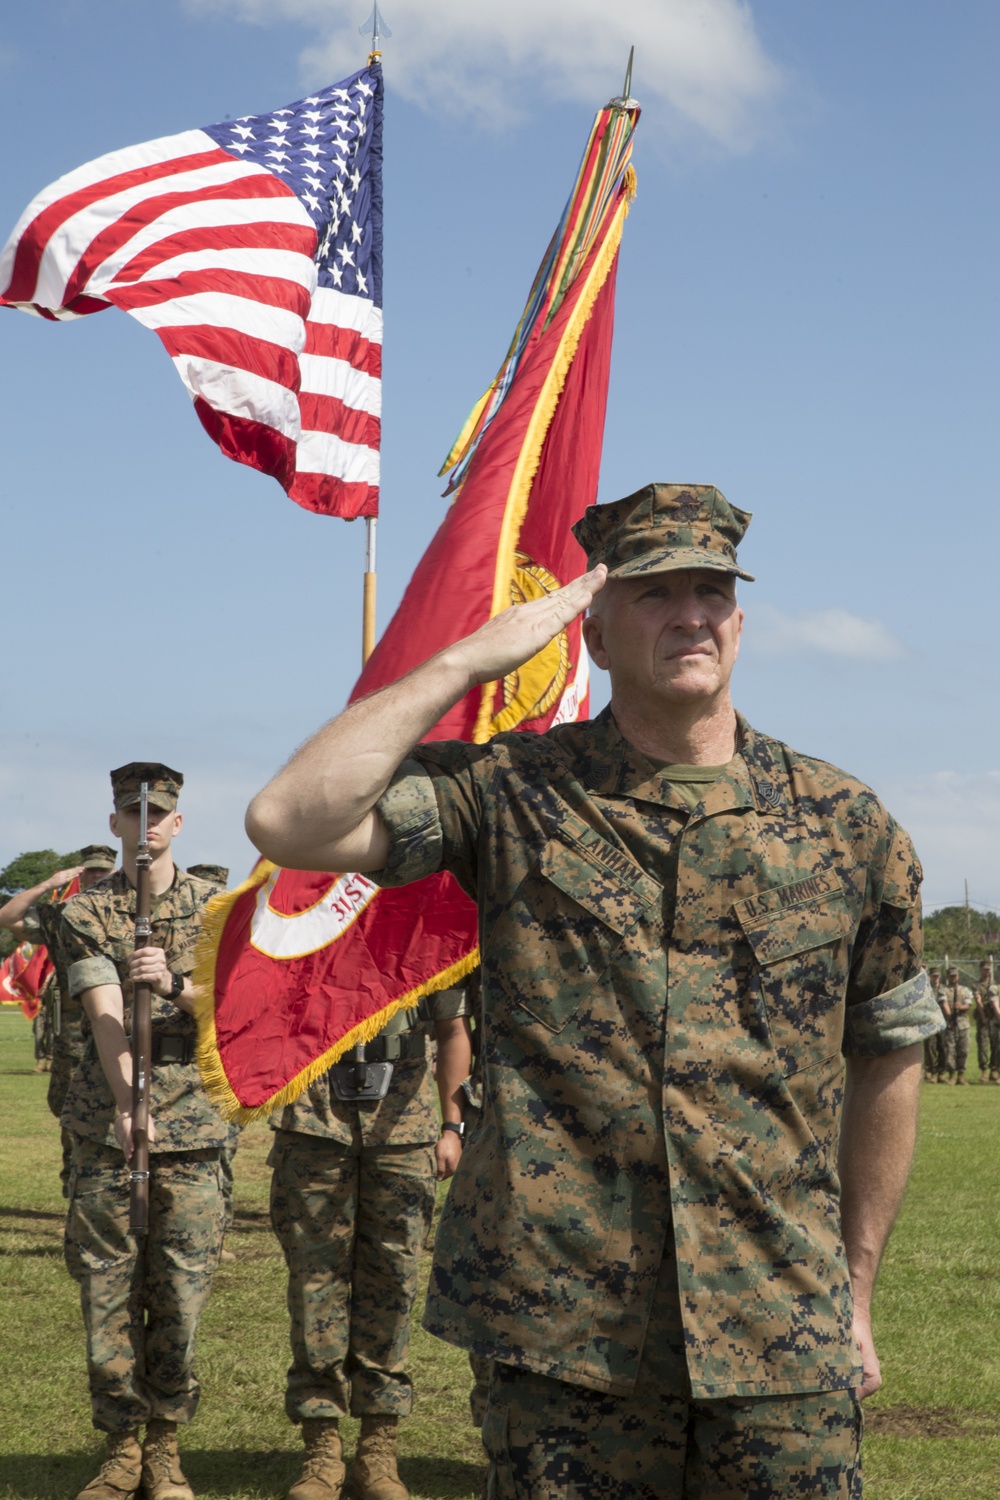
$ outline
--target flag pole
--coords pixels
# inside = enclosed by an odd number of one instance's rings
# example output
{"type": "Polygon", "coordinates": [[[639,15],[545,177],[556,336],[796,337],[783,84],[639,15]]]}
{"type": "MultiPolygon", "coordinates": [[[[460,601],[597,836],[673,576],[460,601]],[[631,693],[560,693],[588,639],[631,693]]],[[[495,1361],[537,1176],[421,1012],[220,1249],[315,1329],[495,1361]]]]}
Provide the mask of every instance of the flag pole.
{"type": "Polygon", "coordinates": [[[366,665],[375,645],[376,617],[376,585],[377,581],[376,564],[377,516],[367,516],[366,521],[366,555],[364,579],[363,610],[362,666],[366,665]]]}
{"type": "MultiPolygon", "coordinates": [[[[366,549],[363,588],[362,655],[362,667],[366,665],[374,649],[376,637],[376,594],[377,580],[376,557],[377,535],[377,516],[367,516],[366,521],[366,549]]],[[[370,48],[368,58],[369,65],[381,59],[381,38],[391,36],[391,32],[385,24],[375,0],[372,14],[359,30],[362,35],[366,35],[371,27],[370,48]]]]}

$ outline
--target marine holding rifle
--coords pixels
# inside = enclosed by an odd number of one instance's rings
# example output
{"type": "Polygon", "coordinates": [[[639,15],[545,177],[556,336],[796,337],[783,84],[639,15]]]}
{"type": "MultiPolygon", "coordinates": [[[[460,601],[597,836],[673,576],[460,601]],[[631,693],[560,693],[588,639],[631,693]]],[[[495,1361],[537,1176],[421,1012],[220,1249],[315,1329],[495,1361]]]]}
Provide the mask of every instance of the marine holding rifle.
{"type": "Polygon", "coordinates": [[[147,1500],[193,1500],[177,1455],[176,1426],[192,1420],[200,1393],[194,1370],[195,1335],[219,1257],[225,1218],[220,1154],[228,1141],[228,1126],[207,1099],[196,1066],[191,971],[202,906],[218,888],[175,867],[171,847],[183,821],[176,805],[184,777],[160,763],[131,763],[111,772],[114,806],[110,829],[122,842],[122,869],[65,905],[60,937],[71,995],[83,1002],[86,1051],[69,1088],[61,1121],[74,1142],[65,1247],[67,1267],[79,1284],[86,1332],[93,1425],[108,1434],[106,1460],[79,1500],[129,1500],[143,1484],[147,1500]],[[134,994],[145,985],[150,991],[148,1230],[140,1235],[130,1231],[130,1162],[133,1157],[133,1069],[130,1045],[134,994]],[[150,927],[146,946],[136,948],[137,859],[140,855],[140,787],[147,785],[150,927]]]}

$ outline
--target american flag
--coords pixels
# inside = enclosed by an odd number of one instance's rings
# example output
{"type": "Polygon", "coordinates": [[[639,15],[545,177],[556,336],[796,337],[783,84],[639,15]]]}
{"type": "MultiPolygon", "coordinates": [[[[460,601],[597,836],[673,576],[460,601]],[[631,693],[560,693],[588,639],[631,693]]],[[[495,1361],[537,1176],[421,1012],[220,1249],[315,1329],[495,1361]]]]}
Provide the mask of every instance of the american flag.
{"type": "Polygon", "coordinates": [[[112,152],[62,177],[32,200],[0,255],[0,304],[63,321],[117,305],[157,333],[194,400],[201,422],[225,454],[277,478],[292,499],[310,511],[346,517],[378,514],[382,323],[381,70],[376,61],[344,81],[271,113],[247,116],[112,152]]]}

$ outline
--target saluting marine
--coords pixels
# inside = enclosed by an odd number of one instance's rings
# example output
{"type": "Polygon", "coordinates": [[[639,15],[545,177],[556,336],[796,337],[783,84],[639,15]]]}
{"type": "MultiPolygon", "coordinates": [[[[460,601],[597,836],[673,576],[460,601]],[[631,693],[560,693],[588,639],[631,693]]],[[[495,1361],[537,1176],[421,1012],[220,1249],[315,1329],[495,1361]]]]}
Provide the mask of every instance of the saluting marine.
{"type": "MultiPolygon", "coordinates": [[[[110,846],[93,844],[81,850],[81,865],[57,871],[46,880],[12,898],[0,911],[0,926],[12,931],[18,939],[44,945],[56,971],[45,998],[52,1015],[51,1071],[47,1095],[48,1107],[56,1119],[60,1119],[71,1077],[83,1054],[83,1012],[78,1000],[70,995],[60,938],[62,902],[42,899],[78,877],[81,891],[87,890],[113,872],[118,854],[110,846]]],[[[70,1134],[62,1129],[62,1162],[60,1174],[63,1196],[68,1196],[72,1146],[70,1134]]]]}
{"type": "Polygon", "coordinates": [[[407,1491],[398,1474],[396,1452],[397,1421],[411,1411],[413,1388],[407,1371],[411,1314],[418,1287],[419,1262],[432,1222],[436,1181],[450,1177],[462,1156],[464,1084],[470,1069],[471,1047],[465,992],[452,989],[427,996],[416,1008],[397,1012],[378,1036],[333,1067],[281,1113],[272,1150],[271,1221],[286,1258],[293,1361],[287,1376],[285,1407],[290,1420],[302,1425],[305,1454],[301,1476],[289,1491],[289,1500],[339,1500],[346,1476],[338,1419],[348,1414],[361,1418],[360,1442],[354,1459],[351,1488],[356,1500],[406,1500],[407,1491]],[[439,1124],[428,1046],[428,1033],[437,1041],[436,1080],[443,1124],[439,1124]]]}
{"type": "Polygon", "coordinates": [[[359,870],[390,886],[448,869],[479,905],[484,1016],[484,1104],[442,1212],[424,1321],[430,1332],[495,1361],[482,1437],[490,1460],[488,1493],[551,1500],[566,1496],[844,1496],[860,1492],[858,1401],[882,1381],[870,1329],[870,1299],[882,1249],[903,1191],[915,1136],[921,1045],[942,1023],[921,964],[920,869],[909,839],[864,784],[753,729],[733,708],[729,688],[743,617],[735,597],[736,551],[749,519],[710,485],[653,484],[619,502],[589,508],[574,529],[591,571],[557,592],[506,611],[389,687],[359,701],[307,742],[249,807],[247,829],[265,856],[284,866],[359,870]],[[485,744],[421,741],[442,714],[478,684],[502,681],[590,606],[583,628],[592,659],[611,673],[611,706],[592,721],[534,734],[500,733],[485,744]]]}

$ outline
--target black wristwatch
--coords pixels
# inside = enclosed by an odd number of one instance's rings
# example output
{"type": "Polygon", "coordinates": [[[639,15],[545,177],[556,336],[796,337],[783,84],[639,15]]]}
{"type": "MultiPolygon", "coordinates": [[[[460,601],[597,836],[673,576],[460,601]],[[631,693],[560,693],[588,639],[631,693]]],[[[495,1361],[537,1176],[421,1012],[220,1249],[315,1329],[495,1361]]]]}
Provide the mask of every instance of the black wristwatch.
{"type": "Polygon", "coordinates": [[[446,1131],[451,1131],[457,1134],[460,1138],[464,1140],[465,1128],[464,1122],[443,1121],[441,1129],[442,1134],[446,1131]]]}
{"type": "Polygon", "coordinates": [[[184,988],[185,980],[185,975],[171,971],[171,988],[166,998],[172,1001],[176,1000],[181,994],[184,988]]]}

